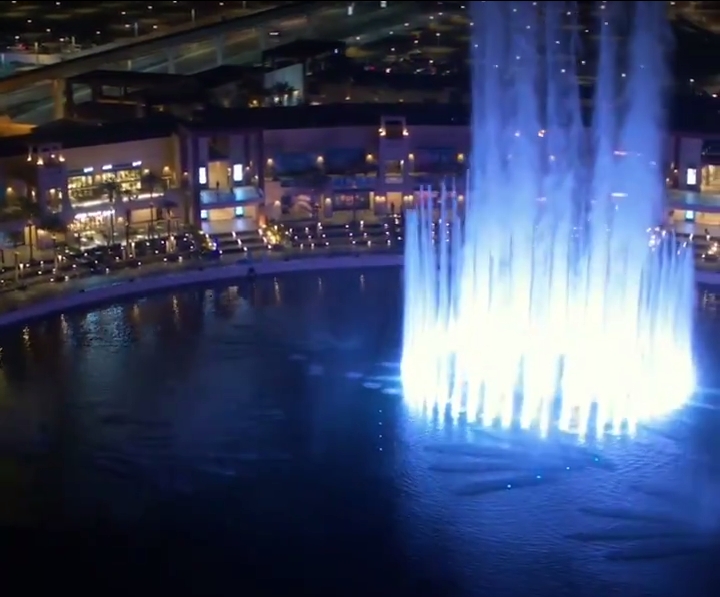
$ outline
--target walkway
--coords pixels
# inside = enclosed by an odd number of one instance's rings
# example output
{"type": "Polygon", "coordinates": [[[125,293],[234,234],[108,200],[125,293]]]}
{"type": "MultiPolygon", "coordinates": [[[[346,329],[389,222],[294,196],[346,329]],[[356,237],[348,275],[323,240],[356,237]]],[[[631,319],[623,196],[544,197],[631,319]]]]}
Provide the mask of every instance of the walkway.
{"type": "MultiPolygon", "coordinates": [[[[63,283],[53,283],[49,281],[42,281],[28,286],[27,290],[11,290],[0,294],[0,313],[17,310],[39,302],[94,289],[107,287],[142,278],[167,275],[167,274],[216,268],[247,261],[236,254],[223,257],[216,261],[188,260],[181,262],[164,262],[143,266],[137,269],[127,269],[113,272],[103,275],[72,279],[63,283]]],[[[398,253],[378,248],[361,247],[320,248],[312,252],[292,249],[283,251],[262,253],[254,262],[260,264],[266,261],[272,261],[302,258],[328,257],[366,253],[398,253]]]]}

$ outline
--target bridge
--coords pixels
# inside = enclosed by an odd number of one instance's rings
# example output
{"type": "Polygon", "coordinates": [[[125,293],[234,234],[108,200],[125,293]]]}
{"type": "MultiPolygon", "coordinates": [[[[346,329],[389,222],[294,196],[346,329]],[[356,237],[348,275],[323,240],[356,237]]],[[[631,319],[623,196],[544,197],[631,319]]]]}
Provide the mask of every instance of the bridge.
{"type": "Polygon", "coordinates": [[[171,52],[182,46],[211,39],[232,32],[260,27],[281,19],[306,16],[341,3],[319,1],[321,2],[297,2],[211,23],[201,24],[193,28],[156,35],[151,35],[128,43],[112,46],[106,49],[71,58],[58,63],[15,74],[0,80],[0,94],[10,93],[38,83],[71,77],[115,63],[155,54],[171,52]]]}
{"type": "MultiPolygon", "coordinates": [[[[341,39],[359,34],[363,31],[378,31],[411,12],[403,3],[389,3],[389,8],[382,8],[379,2],[357,3],[352,15],[348,14],[346,1],[324,1],[294,2],[249,14],[217,21],[163,34],[154,35],[106,48],[28,71],[12,75],[0,81],[0,110],[18,121],[36,124],[52,118],[61,118],[64,114],[66,79],[95,70],[112,68],[150,72],[181,72],[192,74],[228,61],[235,63],[249,62],[258,57],[271,27],[279,31],[283,44],[293,38],[311,35],[341,39]]],[[[416,11],[419,5],[412,4],[416,11]]]]}

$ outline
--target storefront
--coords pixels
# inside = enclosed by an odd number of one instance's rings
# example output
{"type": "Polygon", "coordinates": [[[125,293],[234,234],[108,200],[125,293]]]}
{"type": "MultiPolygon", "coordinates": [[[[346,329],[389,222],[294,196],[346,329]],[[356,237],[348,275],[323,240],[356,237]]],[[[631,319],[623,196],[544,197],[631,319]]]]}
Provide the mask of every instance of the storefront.
{"type": "Polygon", "coordinates": [[[332,205],[334,211],[352,211],[367,210],[371,209],[374,195],[372,191],[366,190],[350,189],[342,191],[334,191],[332,195],[332,205]]]}
{"type": "Polygon", "coordinates": [[[375,196],[374,190],[377,183],[377,178],[373,176],[356,175],[358,176],[336,177],[332,177],[330,181],[330,186],[332,187],[331,198],[333,211],[349,211],[368,210],[373,209],[373,203],[375,196]]]}
{"type": "Polygon", "coordinates": [[[68,231],[81,248],[90,248],[100,245],[106,245],[113,241],[113,233],[119,223],[122,227],[124,223],[113,219],[113,210],[98,211],[76,214],[73,220],[68,227],[68,231]]]}
{"type": "Polygon", "coordinates": [[[103,185],[117,182],[119,195],[131,197],[139,195],[142,189],[142,180],[144,173],[141,162],[134,162],[130,164],[103,166],[99,172],[91,167],[85,168],[81,171],[68,172],[68,191],[71,205],[76,206],[87,205],[105,199],[103,185]]]}

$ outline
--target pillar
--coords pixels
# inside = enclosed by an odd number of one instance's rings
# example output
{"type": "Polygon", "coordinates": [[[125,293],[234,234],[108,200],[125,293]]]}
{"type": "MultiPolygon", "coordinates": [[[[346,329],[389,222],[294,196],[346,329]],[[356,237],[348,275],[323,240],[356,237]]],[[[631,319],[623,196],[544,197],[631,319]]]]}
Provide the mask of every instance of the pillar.
{"type": "Polygon", "coordinates": [[[701,188],[702,150],[703,144],[703,140],[699,138],[682,137],[679,142],[677,160],[679,189],[698,192],[701,188]]]}
{"type": "Polygon", "coordinates": [[[214,40],[217,66],[221,66],[224,61],[224,50],[226,42],[225,35],[218,35],[214,40]]]}
{"type": "Polygon", "coordinates": [[[187,152],[189,179],[191,191],[191,196],[193,200],[193,221],[200,224],[200,211],[205,207],[202,203],[201,196],[202,192],[208,189],[209,175],[209,139],[191,132],[188,137],[188,141],[187,152]],[[203,172],[201,176],[201,168],[203,172]]]}
{"type": "Polygon", "coordinates": [[[65,104],[67,83],[65,79],[54,79],[52,82],[52,92],[54,112],[54,119],[58,120],[65,117],[65,104]]]}
{"type": "Polygon", "coordinates": [[[244,136],[235,135],[231,135],[229,139],[229,158],[231,174],[231,187],[244,185],[245,178],[243,175],[242,179],[236,180],[235,174],[235,167],[238,165],[242,165],[245,170],[249,165],[249,160],[244,147],[244,136]]]}
{"type": "Polygon", "coordinates": [[[308,14],[304,16],[305,26],[302,31],[301,37],[312,38],[315,34],[316,24],[316,20],[312,15],[308,14]]]}
{"type": "Polygon", "coordinates": [[[165,51],[166,58],[168,69],[167,69],[169,74],[176,74],[176,58],[177,54],[176,49],[172,48],[165,51]]]}
{"type": "Polygon", "coordinates": [[[63,166],[61,173],[60,188],[62,193],[61,202],[61,214],[63,219],[67,222],[71,222],[74,216],[74,212],[71,201],[70,201],[68,185],[68,178],[67,169],[63,166]]]}
{"type": "Polygon", "coordinates": [[[255,132],[256,155],[254,159],[258,181],[258,186],[264,194],[265,182],[265,162],[264,139],[264,130],[260,130],[255,132]]]}
{"type": "Polygon", "coordinates": [[[73,83],[66,82],[64,89],[64,94],[65,104],[64,115],[71,118],[75,117],[74,89],[73,83]]]}
{"type": "Polygon", "coordinates": [[[185,144],[185,150],[187,179],[188,187],[187,191],[190,197],[191,208],[188,219],[192,222],[198,225],[200,224],[200,203],[199,194],[200,190],[198,182],[197,170],[198,158],[198,147],[197,138],[194,133],[189,133],[184,140],[185,144]]]}

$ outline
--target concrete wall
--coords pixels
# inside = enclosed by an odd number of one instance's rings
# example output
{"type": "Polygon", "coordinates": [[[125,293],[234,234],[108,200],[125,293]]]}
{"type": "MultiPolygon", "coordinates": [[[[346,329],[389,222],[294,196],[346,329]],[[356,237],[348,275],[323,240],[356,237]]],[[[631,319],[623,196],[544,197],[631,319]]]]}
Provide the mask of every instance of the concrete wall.
{"type": "Polygon", "coordinates": [[[442,90],[430,89],[426,90],[416,89],[411,90],[388,87],[368,86],[361,86],[343,82],[344,83],[330,83],[321,85],[317,93],[312,94],[306,93],[305,100],[309,103],[323,104],[340,102],[363,103],[396,103],[400,102],[415,103],[423,102],[442,103],[449,103],[453,95],[453,91],[449,89],[442,90]]]}
{"type": "Polygon", "coordinates": [[[179,143],[175,136],[159,138],[97,146],[62,149],[62,153],[68,170],[80,170],[91,167],[98,171],[105,165],[112,164],[128,164],[138,161],[142,162],[143,167],[159,174],[165,167],[169,167],[173,172],[178,172],[180,163],[179,154],[179,143]]]}
{"type": "MultiPolygon", "coordinates": [[[[302,152],[315,153],[319,156],[330,153],[335,149],[362,148],[368,153],[377,155],[382,139],[378,133],[380,122],[377,127],[350,127],[318,128],[266,131],[264,137],[266,158],[271,158],[274,154],[288,152],[302,152]]],[[[416,149],[439,147],[454,148],[459,153],[468,153],[470,145],[470,133],[468,127],[458,126],[451,127],[439,126],[419,126],[407,125],[408,136],[405,140],[405,147],[411,152],[416,149]]]]}

